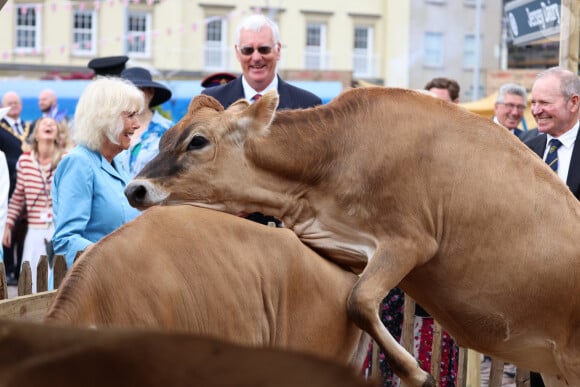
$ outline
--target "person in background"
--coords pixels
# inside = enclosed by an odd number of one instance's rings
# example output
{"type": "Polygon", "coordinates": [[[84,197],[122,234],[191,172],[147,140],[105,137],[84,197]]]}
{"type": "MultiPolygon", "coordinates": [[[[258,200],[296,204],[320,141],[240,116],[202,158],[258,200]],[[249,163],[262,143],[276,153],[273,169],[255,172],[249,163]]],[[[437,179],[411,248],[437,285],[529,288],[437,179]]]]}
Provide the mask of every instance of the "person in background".
{"type": "Polygon", "coordinates": [[[538,135],[537,129],[530,130],[524,125],[524,129],[519,128],[520,123],[524,124],[523,118],[525,109],[527,105],[527,92],[525,88],[515,83],[508,83],[500,86],[494,108],[494,116],[493,121],[498,124],[506,128],[524,142],[528,139],[538,135]]]}
{"type": "MultiPolygon", "coordinates": [[[[242,76],[220,86],[206,88],[201,92],[215,98],[226,108],[239,99],[244,98],[253,103],[269,90],[276,90],[279,96],[279,102],[278,109],[294,109],[307,108],[322,104],[321,99],[312,93],[294,86],[282,80],[276,72],[277,64],[280,58],[282,45],[280,41],[278,25],[273,21],[262,14],[253,14],[243,19],[236,29],[236,43],[234,48],[236,57],[242,68],[242,76]]],[[[263,224],[274,222],[278,227],[282,223],[276,218],[259,213],[251,213],[247,219],[263,224]]]]}
{"type": "Polygon", "coordinates": [[[129,81],[139,88],[144,94],[146,107],[139,115],[140,129],[136,130],[131,139],[131,144],[128,150],[123,151],[124,162],[131,176],[135,177],[145,165],[157,155],[159,150],[159,142],[162,136],[168,129],[174,125],[174,122],[162,116],[158,110],[154,110],[153,108],[162,104],[170,99],[172,94],[168,88],[160,83],[153,81],[150,73],[147,69],[139,67],[132,67],[124,70],[121,74],[120,77],[129,81]]]}
{"type": "MultiPolygon", "coordinates": [[[[5,156],[4,152],[0,151],[0,232],[3,236],[7,214],[8,197],[9,185],[9,176],[8,167],[5,156]]],[[[3,262],[3,249],[0,249],[0,261],[3,262]]]]}
{"type": "MultiPolygon", "coordinates": [[[[2,107],[8,107],[10,108],[4,117],[0,118],[0,151],[4,152],[8,166],[9,176],[9,198],[16,187],[16,166],[18,159],[24,150],[28,149],[27,139],[29,136],[31,129],[30,123],[24,122],[21,118],[22,106],[22,102],[19,94],[13,91],[7,91],[2,98],[2,107]]],[[[13,229],[10,247],[3,246],[3,252],[7,281],[8,285],[17,285],[22,257],[24,241],[27,229],[26,213],[21,213],[13,229]]]]}
{"type": "MultiPolygon", "coordinates": [[[[539,73],[532,87],[531,94],[531,111],[538,125],[539,135],[526,141],[526,145],[547,162],[563,182],[565,182],[575,197],[580,200],[580,140],[578,142],[580,110],[580,80],[577,74],[560,67],[553,67],[539,73]]],[[[544,387],[540,374],[531,372],[531,387],[544,387]]]]}
{"type": "Polygon", "coordinates": [[[124,194],[125,187],[131,178],[118,156],[124,150],[129,148],[132,136],[140,127],[138,115],[144,108],[144,97],[142,92],[130,82],[119,78],[98,77],[87,86],[79,98],[74,116],[75,124],[74,139],[77,145],[65,155],[56,169],[52,184],[52,192],[55,230],[52,241],[55,254],[63,254],[70,270],[77,253],[137,216],[139,211],[130,206],[124,194]]]}
{"type": "Polygon", "coordinates": [[[279,104],[278,109],[289,109],[306,108],[322,104],[322,99],[310,92],[291,85],[281,79],[276,71],[277,65],[280,58],[282,45],[280,41],[278,25],[273,21],[262,14],[254,14],[244,18],[237,28],[236,33],[235,55],[242,68],[242,76],[220,86],[206,88],[201,92],[215,98],[226,108],[238,99],[243,98],[253,102],[268,90],[277,90],[279,97],[279,104]]]}
{"type": "Polygon", "coordinates": [[[52,211],[52,201],[50,192],[53,173],[64,153],[58,142],[59,124],[55,118],[49,117],[43,117],[38,120],[32,134],[31,149],[23,153],[19,158],[17,166],[17,181],[15,190],[10,198],[6,225],[3,235],[3,244],[9,248],[12,240],[12,230],[20,213],[26,208],[28,223],[23,252],[23,262],[30,261],[32,277],[32,291],[36,294],[37,274],[37,267],[40,256],[48,254],[46,243],[51,240],[54,230],[52,211]]]}
{"type": "Polygon", "coordinates": [[[205,77],[201,82],[201,86],[204,88],[219,86],[223,85],[237,79],[237,75],[227,72],[216,72],[218,73],[213,73],[205,77]]]}
{"type": "Polygon", "coordinates": [[[424,89],[428,91],[435,96],[446,101],[454,103],[459,103],[460,86],[459,86],[458,82],[452,79],[441,77],[433,78],[433,79],[427,83],[424,89]]]}
{"type": "Polygon", "coordinates": [[[38,102],[42,115],[41,117],[51,117],[56,119],[58,123],[60,123],[67,120],[67,111],[59,108],[57,94],[51,89],[46,89],[40,92],[38,102]]]}

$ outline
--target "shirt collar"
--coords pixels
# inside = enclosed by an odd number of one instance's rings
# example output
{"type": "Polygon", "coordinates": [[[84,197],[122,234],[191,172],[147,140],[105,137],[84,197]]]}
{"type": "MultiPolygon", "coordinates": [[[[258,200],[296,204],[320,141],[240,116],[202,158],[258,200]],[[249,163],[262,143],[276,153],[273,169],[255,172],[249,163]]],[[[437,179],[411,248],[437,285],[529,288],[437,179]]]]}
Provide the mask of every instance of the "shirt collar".
{"type": "Polygon", "coordinates": [[[259,94],[264,95],[267,91],[272,90],[277,90],[278,83],[278,79],[277,74],[272,81],[264,90],[259,92],[255,90],[251,87],[243,75],[242,78],[242,83],[243,87],[244,95],[247,100],[251,100],[255,95],[259,93],[259,94]]]}
{"type": "Polygon", "coordinates": [[[12,117],[4,116],[5,120],[9,123],[11,127],[14,127],[14,125],[16,122],[20,123],[20,119],[19,118],[15,120],[16,119],[10,118],[12,117]]]}
{"type": "MultiPolygon", "coordinates": [[[[573,147],[577,137],[580,125],[580,121],[579,121],[569,130],[564,133],[564,134],[557,138],[562,144],[562,146],[567,147],[565,148],[570,149],[573,147]]],[[[552,136],[548,134],[547,134],[547,143],[549,143],[551,139],[556,138],[552,136]]]]}

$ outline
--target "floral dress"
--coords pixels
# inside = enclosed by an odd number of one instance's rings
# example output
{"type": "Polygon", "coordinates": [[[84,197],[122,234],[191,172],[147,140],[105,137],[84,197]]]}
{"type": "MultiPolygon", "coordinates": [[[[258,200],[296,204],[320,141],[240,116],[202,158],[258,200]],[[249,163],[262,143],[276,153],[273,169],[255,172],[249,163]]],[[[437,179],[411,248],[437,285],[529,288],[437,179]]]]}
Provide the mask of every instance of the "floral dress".
{"type": "Polygon", "coordinates": [[[135,177],[147,163],[153,159],[158,154],[159,146],[159,142],[164,133],[173,125],[172,121],[162,116],[159,112],[155,110],[152,118],[147,130],[142,133],[140,139],[127,150],[123,152],[123,164],[129,172],[131,177],[135,177]]]}
{"type": "MultiPolygon", "coordinates": [[[[393,288],[384,299],[381,305],[380,314],[383,323],[396,340],[400,342],[402,333],[404,309],[404,292],[398,288],[393,288]]],[[[414,356],[419,362],[422,369],[430,373],[431,366],[431,352],[433,340],[433,319],[430,317],[415,316],[414,329],[414,356]]],[[[446,387],[456,387],[458,364],[458,347],[450,336],[444,330],[443,335],[439,386],[446,387]]],[[[380,373],[383,387],[398,387],[400,384],[399,378],[395,375],[386,362],[383,352],[378,350],[380,373]]],[[[371,355],[372,351],[370,349],[365,366],[364,374],[375,373],[370,370],[372,362],[371,355]]]]}

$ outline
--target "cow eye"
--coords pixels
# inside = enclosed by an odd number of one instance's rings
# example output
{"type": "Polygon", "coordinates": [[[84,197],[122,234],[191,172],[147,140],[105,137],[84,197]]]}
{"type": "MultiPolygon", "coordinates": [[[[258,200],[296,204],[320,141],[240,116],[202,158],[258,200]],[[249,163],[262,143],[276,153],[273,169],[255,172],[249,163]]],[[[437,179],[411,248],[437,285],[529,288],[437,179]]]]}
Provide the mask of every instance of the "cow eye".
{"type": "Polygon", "coordinates": [[[203,148],[210,142],[204,137],[199,135],[195,135],[192,139],[187,148],[188,151],[193,150],[198,150],[203,148]]]}

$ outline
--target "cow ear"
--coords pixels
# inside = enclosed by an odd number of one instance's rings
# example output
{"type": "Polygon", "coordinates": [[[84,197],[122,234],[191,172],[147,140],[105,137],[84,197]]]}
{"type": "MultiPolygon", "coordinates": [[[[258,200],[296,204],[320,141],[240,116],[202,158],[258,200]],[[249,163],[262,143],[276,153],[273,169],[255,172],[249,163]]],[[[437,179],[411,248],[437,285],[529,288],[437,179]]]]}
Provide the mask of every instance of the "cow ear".
{"type": "Polygon", "coordinates": [[[230,105],[227,110],[229,112],[238,113],[244,110],[249,106],[250,106],[250,102],[245,99],[240,99],[231,105],[230,105]]]}
{"type": "Polygon", "coordinates": [[[254,129],[256,133],[263,135],[267,134],[269,130],[269,127],[274,118],[278,104],[279,98],[277,93],[274,89],[266,93],[257,101],[244,111],[243,115],[244,119],[239,122],[247,123],[249,127],[254,129]]]}
{"type": "Polygon", "coordinates": [[[221,105],[219,101],[212,97],[208,95],[201,94],[192,99],[188,108],[188,113],[193,114],[199,110],[203,108],[209,108],[220,112],[224,110],[223,106],[221,105]]]}

